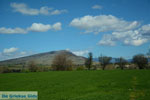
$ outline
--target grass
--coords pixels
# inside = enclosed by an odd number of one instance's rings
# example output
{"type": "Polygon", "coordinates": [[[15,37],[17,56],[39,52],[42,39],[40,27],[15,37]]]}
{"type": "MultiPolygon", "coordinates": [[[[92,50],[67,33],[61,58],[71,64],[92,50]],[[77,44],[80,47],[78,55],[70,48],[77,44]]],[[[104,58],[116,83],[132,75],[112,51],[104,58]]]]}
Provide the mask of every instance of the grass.
{"type": "Polygon", "coordinates": [[[16,73],[0,74],[0,91],[38,91],[39,95],[39,100],[149,100],[150,98],[150,70],[110,70],[104,71],[100,70],[102,71],[59,71],[45,72],[23,73],[16,73]]]}

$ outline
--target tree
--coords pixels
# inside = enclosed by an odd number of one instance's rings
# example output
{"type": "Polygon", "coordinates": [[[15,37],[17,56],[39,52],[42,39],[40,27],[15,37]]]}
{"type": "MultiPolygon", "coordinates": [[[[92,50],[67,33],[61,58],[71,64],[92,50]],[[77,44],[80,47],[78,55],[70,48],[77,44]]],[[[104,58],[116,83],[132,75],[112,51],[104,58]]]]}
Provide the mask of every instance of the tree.
{"type": "Polygon", "coordinates": [[[125,66],[127,63],[127,61],[122,57],[121,57],[117,59],[116,60],[120,68],[123,70],[125,66]]]}
{"type": "Polygon", "coordinates": [[[93,57],[91,52],[87,55],[89,55],[85,62],[85,65],[88,69],[89,71],[91,69],[93,60],[92,61],[93,57]]]}
{"type": "Polygon", "coordinates": [[[68,59],[67,58],[66,54],[59,54],[55,56],[53,60],[52,65],[53,70],[71,70],[73,64],[72,60],[68,59]]]}
{"type": "Polygon", "coordinates": [[[140,68],[138,69],[142,69],[146,68],[147,63],[148,65],[148,60],[143,54],[140,54],[133,56],[133,62],[136,64],[138,64],[136,65],[140,68]]]}
{"type": "Polygon", "coordinates": [[[36,72],[37,71],[37,67],[34,61],[30,61],[29,64],[29,70],[32,72],[36,72]]]}
{"type": "Polygon", "coordinates": [[[102,66],[103,71],[104,70],[107,64],[108,65],[109,64],[112,58],[110,57],[105,56],[101,56],[100,58],[99,56],[99,62],[102,66]]]}

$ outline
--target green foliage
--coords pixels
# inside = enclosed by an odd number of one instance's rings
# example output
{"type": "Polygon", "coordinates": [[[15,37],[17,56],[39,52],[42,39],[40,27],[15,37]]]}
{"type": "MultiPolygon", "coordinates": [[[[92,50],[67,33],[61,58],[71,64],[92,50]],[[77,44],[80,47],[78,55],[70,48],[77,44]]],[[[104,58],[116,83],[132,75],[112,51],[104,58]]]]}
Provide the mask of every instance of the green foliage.
{"type": "Polygon", "coordinates": [[[13,71],[7,67],[0,67],[0,73],[11,73],[13,71]]]}
{"type": "Polygon", "coordinates": [[[86,60],[85,63],[85,65],[88,69],[89,71],[91,69],[93,61],[92,62],[93,57],[91,52],[90,51],[89,56],[86,60]]]}
{"type": "Polygon", "coordinates": [[[149,78],[150,74],[150,70],[111,70],[103,71],[99,70],[101,71],[59,71],[41,72],[31,73],[33,72],[27,73],[22,73],[0,74],[0,90],[3,91],[38,91],[39,99],[40,100],[134,100],[149,100],[150,96],[150,83],[149,78]]]}
{"type": "Polygon", "coordinates": [[[133,62],[136,64],[138,64],[136,65],[140,68],[138,69],[142,69],[146,68],[147,64],[148,66],[148,59],[142,54],[137,54],[139,55],[135,55],[133,58],[133,62]]]}
{"type": "Polygon", "coordinates": [[[80,66],[76,68],[77,71],[84,70],[85,70],[85,67],[84,66],[80,66]]]}
{"type": "Polygon", "coordinates": [[[29,73],[31,71],[28,69],[24,69],[23,68],[22,73],[29,73]]]}

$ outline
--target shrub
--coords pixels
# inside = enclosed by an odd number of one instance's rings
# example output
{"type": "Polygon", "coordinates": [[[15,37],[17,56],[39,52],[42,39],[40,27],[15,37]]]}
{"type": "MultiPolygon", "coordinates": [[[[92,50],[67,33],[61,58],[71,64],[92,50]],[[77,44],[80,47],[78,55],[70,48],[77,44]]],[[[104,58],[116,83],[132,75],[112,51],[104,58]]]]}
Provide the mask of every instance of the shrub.
{"type": "Polygon", "coordinates": [[[85,67],[83,66],[79,66],[79,68],[78,66],[76,70],[79,70],[77,71],[81,70],[85,70],[85,67]]]}
{"type": "Polygon", "coordinates": [[[22,72],[25,73],[29,73],[30,72],[29,69],[23,69],[22,72]]]}
{"type": "Polygon", "coordinates": [[[37,69],[38,72],[43,72],[50,71],[50,67],[41,66],[40,68],[40,65],[37,69]]]}
{"type": "Polygon", "coordinates": [[[7,67],[0,67],[0,73],[9,73],[13,71],[11,70],[7,67]]]}

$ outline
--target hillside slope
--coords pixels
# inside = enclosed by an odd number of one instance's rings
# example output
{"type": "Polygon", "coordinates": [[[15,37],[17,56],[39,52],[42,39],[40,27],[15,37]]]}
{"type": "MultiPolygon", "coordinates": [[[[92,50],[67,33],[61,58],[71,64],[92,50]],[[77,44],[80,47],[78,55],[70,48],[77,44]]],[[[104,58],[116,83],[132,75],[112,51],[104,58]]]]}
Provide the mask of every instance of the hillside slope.
{"type": "Polygon", "coordinates": [[[51,65],[53,60],[56,55],[61,54],[66,54],[68,59],[71,59],[75,65],[84,64],[86,58],[79,56],[74,55],[73,53],[65,50],[61,50],[59,51],[54,51],[43,53],[36,54],[29,56],[19,58],[13,59],[2,61],[0,61],[0,65],[13,65],[26,64],[30,62],[30,61],[34,61],[36,64],[47,65],[51,65]]]}

